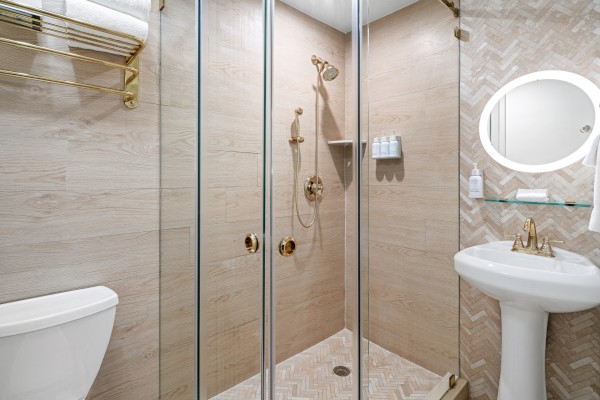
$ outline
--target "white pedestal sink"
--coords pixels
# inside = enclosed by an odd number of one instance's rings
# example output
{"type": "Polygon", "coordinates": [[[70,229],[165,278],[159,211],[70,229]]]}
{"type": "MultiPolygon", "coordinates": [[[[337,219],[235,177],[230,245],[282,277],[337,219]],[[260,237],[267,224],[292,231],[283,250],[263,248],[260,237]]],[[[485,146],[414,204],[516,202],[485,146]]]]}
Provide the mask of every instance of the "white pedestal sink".
{"type": "Polygon", "coordinates": [[[498,400],[546,400],[545,369],[545,350],[548,313],[576,312],[600,305],[600,269],[585,257],[562,249],[554,249],[555,257],[551,258],[512,252],[512,241],[499,241],[471,247],[463,250],[455,255],[455,268],[461,277],[484,293],[500,301],[502,328],[502,353],[498,400]]]}

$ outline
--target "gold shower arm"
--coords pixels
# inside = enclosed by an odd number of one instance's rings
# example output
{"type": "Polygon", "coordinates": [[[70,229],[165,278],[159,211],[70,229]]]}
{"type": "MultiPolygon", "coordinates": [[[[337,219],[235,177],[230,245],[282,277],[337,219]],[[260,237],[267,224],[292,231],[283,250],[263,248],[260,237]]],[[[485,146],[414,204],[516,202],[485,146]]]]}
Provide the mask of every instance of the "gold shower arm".
{"type": "Polygon", "coordinates": [[[460,12],[459,8],[456,7],[454,2],[451,2],[447,0],[439,0],[440,2],[450,9],[454,16],[458,18],[460,16],[460,12]]]}
{"type": "Polygon", "coordinates": [[[63,85],[121,95],[127,108],[136,108],[138,101],[139,75],[139,56],[145,45],[144,41],[133,36],[101,27],[47,11],[19,4],[6,0],[0,0],[0,22],[15,28],[31,31],[37,34],[42,34],[92,46],[111,51],[126,54],[124,63],[111,62],[98,58],[60,50],[16,40],[0,37],[0,44],[16,47],[38,53],[44,53],[72,59],[78,61],[101,65],[107,68],[120,70],[124,73],[122,88],[115,88],[36,75],[30,73],[0,69],[0,76],[7,76],[63,85]]]}

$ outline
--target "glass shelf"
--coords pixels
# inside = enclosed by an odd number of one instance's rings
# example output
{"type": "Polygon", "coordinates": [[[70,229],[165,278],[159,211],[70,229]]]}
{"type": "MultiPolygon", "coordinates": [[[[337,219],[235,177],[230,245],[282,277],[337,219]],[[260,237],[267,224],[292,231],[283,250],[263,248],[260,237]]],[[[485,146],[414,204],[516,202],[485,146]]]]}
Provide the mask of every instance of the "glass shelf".
{"type": "Polygon", "coordinates": [[[526,201],[522,201],[514,199],[505,199],[489,198],[485,198],[485,202],[508,203],[516,204],[549,205],[556,206],[579,207],[591,207],[591,203],[567,202],[558,202],[550,201],[544,202],[526,201]]]}
{"type": "MultiPolygon", "coordinates": [[[[352,144],[353,142],[353,140],[349,139],[345,140],[334,140],[328,141],[328,144],[331,145],[345,145],[352,144]]],[[[366,145],[367,141],[363,139],[362,144],[365,145],[366,145]]]]}

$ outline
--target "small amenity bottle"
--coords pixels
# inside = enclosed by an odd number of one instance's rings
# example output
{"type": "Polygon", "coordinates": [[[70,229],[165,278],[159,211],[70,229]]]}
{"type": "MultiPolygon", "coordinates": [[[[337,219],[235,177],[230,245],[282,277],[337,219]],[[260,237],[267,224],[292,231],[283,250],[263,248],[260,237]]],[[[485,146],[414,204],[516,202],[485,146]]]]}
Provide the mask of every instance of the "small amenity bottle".
{"type": "Polygon", "coordinates": [[[477,168],[477,163],[474,163],[474,169],[472,170],[472,174],[469,180],[469,198],[484,198],[483,179],[483,174],[481,170],[477,168]]]}
{"type": "Polygon", "coordinates": [[[375,159],[379,158],[380,156],[380,150],[381,146],[380,139],[379,137],[375,137],[372,146],[372,158],[375,159]]]}
{"type": "Polygon", "coordinates": [[[381,140],[380,155],[381,158],[385,158],[389,157],[389,147],[390,149],[389,137],[385,136],[380,139],[381,140]]]}
{"type": "Polygon", "coordinates": [[[400,158],[401,154],[401,151],[400,136],[396,135],[394,131],[393,135],[389,137],[390,141],[389,148],[389,157],[400,158]]]}

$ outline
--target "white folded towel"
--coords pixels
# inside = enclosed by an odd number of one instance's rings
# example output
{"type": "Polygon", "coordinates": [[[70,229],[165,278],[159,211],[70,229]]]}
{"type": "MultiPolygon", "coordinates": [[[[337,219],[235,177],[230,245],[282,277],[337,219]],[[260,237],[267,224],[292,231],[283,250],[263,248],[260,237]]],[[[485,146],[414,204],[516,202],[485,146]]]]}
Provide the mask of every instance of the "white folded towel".
{"type": "Polygon", "coordinates": [[[591,167],[595,167],[594,190],[593,206],[588,229],[595,232],[600,232],[600,165],[598,152],[600,151],[600,135],[595,137],[587,155],[581,164],[591,167]]]}
{"type": "MultiPolygon", "coordinates": [[[[148,35],[148,23],[140,20],[129,15],[107,8],[87,0],[65,0],[66,10],[65,15],[70,18],[74,19],[107,29],[130,35],[145,41],[148,35]]],[[[68,44],[73,47],[88,49],[126,56],[131,55],[122,51],[114,50],[109,50],[101,47],[79,42],[72,39],[68,44]]],[[[71,29],[77,29],[78,31],[97,35],[101,35],[108,38],[108,42],[117,40],[134,43],[136,42],[113,35],[105,34],[73,24],[66,24],[71,29]]],[[[77,34],[71,31],[70,34],[77,34]]]]}
{"type": "Polygon", "coordinates": [[[548,197],[548,193],[547,189],[518,189],[516,195],[516,200],[522,201],[539,202],[547,202],[549,198],[548,197]]]}
{"type": "Polygon", "coordinates": [[[41,9],[43,8],[42,1],[43,0],[11,0],[15,3],[30,7],[41,9]]]}
{"type": "Polygon", "coordinates": [[[89,0],[95,3],[114,10],[124,13],[141,20],[145,22],[149,22],[149,16],[151,8],[151,0],[89,0]]]}

